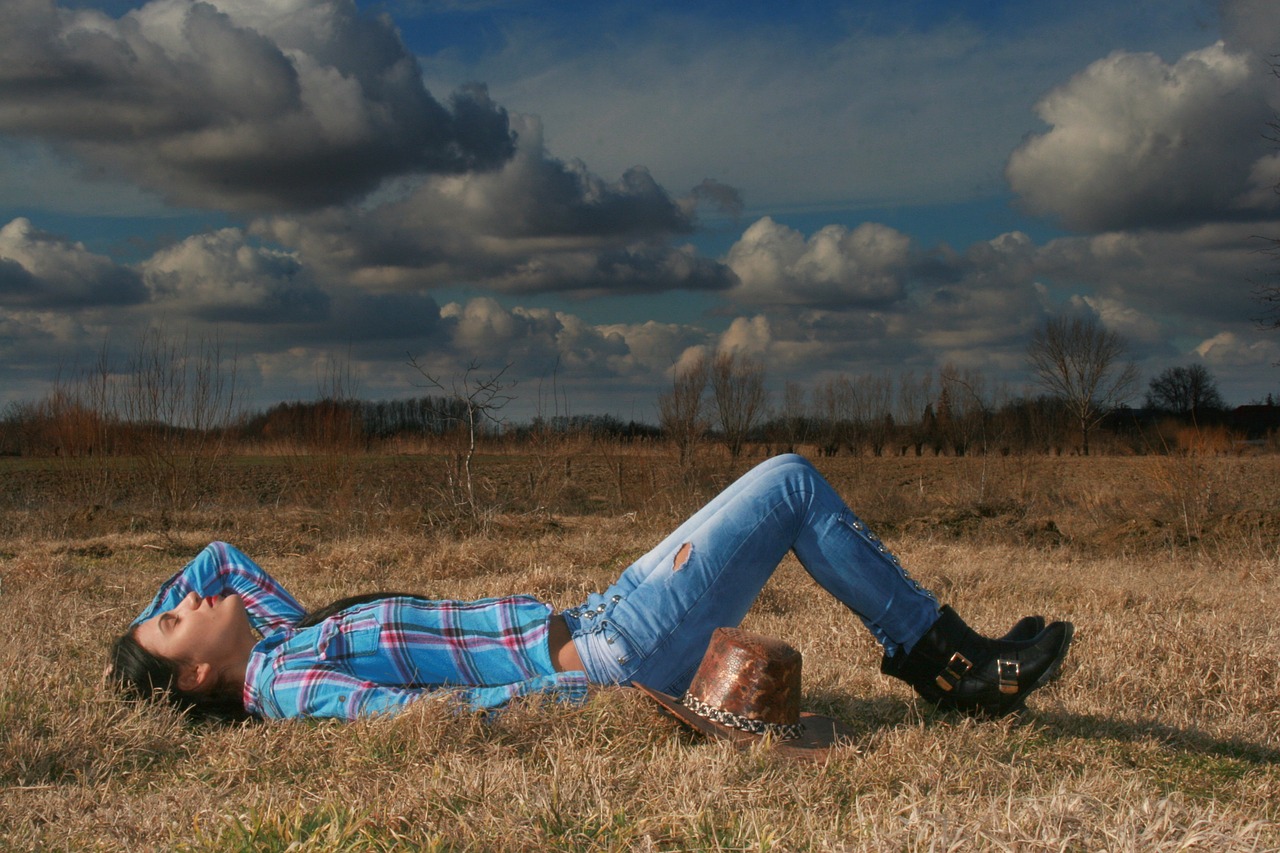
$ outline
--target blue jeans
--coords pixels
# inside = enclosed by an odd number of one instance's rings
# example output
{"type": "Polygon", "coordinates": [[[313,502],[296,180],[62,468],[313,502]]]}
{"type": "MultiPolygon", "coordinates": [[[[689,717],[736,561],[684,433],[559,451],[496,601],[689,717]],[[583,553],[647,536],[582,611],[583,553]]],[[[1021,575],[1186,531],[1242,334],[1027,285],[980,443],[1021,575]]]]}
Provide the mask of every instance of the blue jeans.
{"type": "Polygon", "coordinates": [[[939,606],[933,595],[919,586],[806,459],[789,453],[765,461],[739,479],[628,568],[612,586],[563,614],[591,682],[608,684],[635,681],[678,696],[688,687],[716,628],[738,625],[786,553],[791,550],[814,580],[861,619],[890,656],[907,651],[938,620],[939,606]]]}

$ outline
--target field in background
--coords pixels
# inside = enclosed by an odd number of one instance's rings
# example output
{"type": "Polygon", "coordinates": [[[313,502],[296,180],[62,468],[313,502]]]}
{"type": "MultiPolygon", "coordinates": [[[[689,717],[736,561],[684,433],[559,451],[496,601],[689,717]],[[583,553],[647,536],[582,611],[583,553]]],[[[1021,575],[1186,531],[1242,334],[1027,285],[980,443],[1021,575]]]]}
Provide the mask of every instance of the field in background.
{"type": "Polygon", "coordinates": [[[877,670],[879,652],[867,632],[788,560],[748,618],[747,627],[786,638],[805,654],[805,705],[845,719],[860,736],[821,766],[795,764],[762,750],[742,754],[678,730],[629,690],[601,689],[583,709],[527,701],[488,723],[427,702],[392,720],[196,727],[161,709],[128,707],[101,689],[105,646],[170,574],[213,538],[237,543],[313,607],[358,590],[410,587],[437,598],[533,592],[563,608],[599,589],[744,467],[708,452],[692,470],[678,470],[671,455],[584,444],[474,459],[474,501],[463,502],[461,461],[447,456],[292,455],[228,459],[216,470],[187,470],[175,492],[133,460],[0,460],[0,613],[11,633],[0,655],[0,848],[369,849],[778,849],[1280,850],[1280,491],[1280,457],[1114,457],[834,458],[816,463],[921,581],[978,627],[997,634],[1033,610],[1077,623],[1077,641],[1060,680],[1034,696],[1022,720],[976,722],[934,712],[877,670]]]}

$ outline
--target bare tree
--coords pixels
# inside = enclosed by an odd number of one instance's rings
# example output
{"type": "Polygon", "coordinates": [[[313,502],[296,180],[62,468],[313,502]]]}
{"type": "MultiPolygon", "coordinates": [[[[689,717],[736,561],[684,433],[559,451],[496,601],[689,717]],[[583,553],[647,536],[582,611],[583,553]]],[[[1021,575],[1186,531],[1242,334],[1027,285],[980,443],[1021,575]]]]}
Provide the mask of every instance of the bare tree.
{"type": "Polygon", "coordinates": [[[501,425],[501,418],[496,414],[515,398],[506,392],[508,385],[502,378],[511,365],[507,364],[495,373],[484,376],[478,363],[472,361],[460,376],[455,375],[448,388],[411,355],[408,363],[425,378],[428,384],[449,395],[463,410],[463,424],[467,441],[465,452],[462,456],[461,471],[454,473],[464,491],[461,501],[475,516],[479,511],[475,496],[472,462],[477,448],[477,435],[483,431],[486,423],[501,425]]]}
{"type": "Polygon", "coordinates": [[[1165,410],[1180,415],[1195,418],[1204,412],[1224,410],[1226,406],[1211,372],[1202,365],[1193,364],[1188,366],[1170,367],[1150,381],[1146,397],[1146,407],[1165,410]]]}
{"type": "Polygon", "coordinates": [[[1090,433],[1110,409],[1125,401],[1133,391],[1137,380],[1137,368],[1131,363],[1121,363],[1128,349],[1122,337],[1104,328],[1094,317],[1049,317],[1034,333],[1027,352],[1038,382],[1049,392],[1063,401],[1081,433],[1081,452],[1088,456],[1090,449],[1090,433]]]}
{"type": "Polygon", "coordinates": [[[895,409],[895,420],[902,430],[903,456],[908,446],[912,447],[916,456],[921,456],[926,436],[924,427],[925,411],[932,394],[932,374],[928,372],[918,379],[913,372],[909,371],[899,376],[899,385],[895,409]]]}
{"type": "Polygon", "coordinates": [[[700,357],[683,368],[676,367],[673,372],[673,383],[671,391],[659,395],[658,402],[661,431],[677,446],[680,466],[685,468],[692,462],[694,450],[705,434],[709,425],[704,402],[704,396],[709,376],[709,368],[705,359],[700,357]]]}
{"type": "Polygon", "coordinates": [[[827,456],[835,456],[846,442],[852,430],[852,387],[845,376],[829,378],[813,390],[813,417],[816,427],[816,440],[821,454],[827,456]]]}
{"type": "Polygon", "coordinates": [[[228,452],[226,430],[233,422],[237,412],[236,367],[234,358],[224,357],[219,340],[201,338],[193,344],[187,336],[175,337],[158,328],[150,328],[139,337],[128,361],[120,393],[122,418],[130,424],[144,468],[156,496],[165,500],[168,507],[176,507],[212,477],[215,467],[210,460],[220,458],[228,452]]]}
{"type": "Polygon", "coordinates": [[[859,435],[863,437],[876,458],[881,456],[893,430],[894,422],[892,410],[893,388],[892,380],[887,373],[882,375],[865,374],[858,376],[854,382],[854,398],[857,409],[856,416],[859,435]]]}
{"type": "Polygon", "coordinates": [[[782,410],[780,419],[781,437],[788,452],[794,452],[798,446],[808,440],[809,420],[806,414],[806,390],[799,382],[787,381],[784,387],[782,410]]]}
{"type": "Polygon", "coordinates": [[[323,364],[324,374],[317,374],[317,402],[308,442],[313,449],[336,455],[348,454],[362,445],[365,441],[362,406],[360,401],[359,382],[353,371],[349,346],[347,352],[340,356],[330,354],[323,364]]]}
{"type": "Polygon", "coordinates": [[[939,415],[944,433],[944,440],[949,443],[955,456],[963,456],[971,452],[987,453],[989,448],[989,428],[994,408],[986,390],[986,381],[981,371],[967,368],[962,370],[949,361],[939,372],[940,395],[939,402],[939,415]]]}
{"type": "MultiPolygon", "coordinates": [[[[1264,329],[1280,329],[1280,283],[1273,282],[1268,284],[1258,285],[1255,289],[1255,295],[1257,299],[1264,307],[1263,314],[1256,318],[1258,325],[1264,329]]],[[[1275,257],[1280,258],[1280,238],[1273,240],[1274,246],[1267,251],[1275,257]]]]}
{"type": "Polygon", "coordinates": [[[710,378],[717,422],[725,444],[734,459],[739,457],[748,434],[764,415],[767,402],[767,395],[764,383],[764,363],[739,354],[723,352],[715,356],[710,373],[710,378]]]}

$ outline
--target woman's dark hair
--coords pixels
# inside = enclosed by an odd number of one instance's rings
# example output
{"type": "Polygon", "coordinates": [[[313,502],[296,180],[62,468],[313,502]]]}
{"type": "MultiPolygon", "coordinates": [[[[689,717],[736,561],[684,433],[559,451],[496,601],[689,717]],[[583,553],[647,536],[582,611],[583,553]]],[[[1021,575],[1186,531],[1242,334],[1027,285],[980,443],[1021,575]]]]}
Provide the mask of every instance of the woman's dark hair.
{"type": "Polygon", "coordinates": [[[135,629],[131,628],[111,644],[108,676],[125,696],[137,700],[164,700],[195,718],[228,721],[248,719],[252,717],[245,709],[241,695],[223,691],[198,693],[181,689],[178,685],[178,666],[176,662],[148,651],[136,640],[135,629]]]}
{"type": "MultiPolygon", "coordinates": [[[[135,638],[136,625],[114,641],[110,649],[108,677],[125,696],[137,700],[165,700],[195,718],[229,721],[250,719],[254,716],[244,709],[242,696],[237,692],[196,693],[182,690],[178,685],[178,663],[148,651],[135,638]]],[[[335,614],[356,606],[391,597],[422,597],[413,594],[394,592],[375,592],[346,597],[304,615],[293,627],[303,628],[318,624],[335,614]]]]}
{"type": "Polygon", "coordinates": [[[318,624],[338,613],[359,605],[393,597],[410,598],[423,598],[423,596],[411,593],[384,591],[360,594],[339,599],[321,608],[307,613],[295,624],[294,628],[303,628],[318,624]]]}

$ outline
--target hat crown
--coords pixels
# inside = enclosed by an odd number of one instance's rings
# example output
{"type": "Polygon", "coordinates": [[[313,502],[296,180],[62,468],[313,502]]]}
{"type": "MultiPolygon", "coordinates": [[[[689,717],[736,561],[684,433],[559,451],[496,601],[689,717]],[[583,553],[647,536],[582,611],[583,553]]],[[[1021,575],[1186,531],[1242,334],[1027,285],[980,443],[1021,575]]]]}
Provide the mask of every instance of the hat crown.
{"type": "Polygon", "coordinates": [[[688,689],[689,694],[706,705],[735,716],[774,725],[792,725],[800,720],[800,704],[802,657],[798,651],[783,641],[736,628],[717,628],[713,633],[710,645],[688,689]]]}

